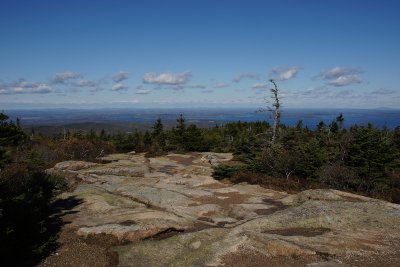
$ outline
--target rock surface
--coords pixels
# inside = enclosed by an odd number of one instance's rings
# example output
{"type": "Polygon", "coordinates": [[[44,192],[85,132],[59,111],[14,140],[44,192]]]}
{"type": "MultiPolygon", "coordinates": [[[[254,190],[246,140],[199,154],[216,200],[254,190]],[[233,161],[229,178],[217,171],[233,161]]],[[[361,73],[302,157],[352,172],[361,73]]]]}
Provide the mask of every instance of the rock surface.
{"type": "MultiPolygon", "coordinates": [[[[210,175],[212,170],[209,164],[201,160],[202,154],[194,153],[184,155],[175,154],[149,159],[140,154],[113,154],[103,159],[106,164],[100,164],[72,161],[59,163],[49,172],[62,172],[80,181],[72,192],[61,194],[60,200],[78,200],[77,205],[63,217],[69,223],[66,227],[85,239],[95,236],[108,236],[118,241],[107,249],[117,258],[114,262],[122,266],[378,266],[400,266],[400,205],[334,190],[309,190],[293,195],[246,184],[227,184],[216,181],[210,175]]],[[[41,266],[73,266],[68,264],[58,265],[54,258],[63,253],[62,245],[56,256],[51,256],[43,262],[41,266]]],[[[232,155],[213,153],[218,162],[230,160],[232,155]]]]}

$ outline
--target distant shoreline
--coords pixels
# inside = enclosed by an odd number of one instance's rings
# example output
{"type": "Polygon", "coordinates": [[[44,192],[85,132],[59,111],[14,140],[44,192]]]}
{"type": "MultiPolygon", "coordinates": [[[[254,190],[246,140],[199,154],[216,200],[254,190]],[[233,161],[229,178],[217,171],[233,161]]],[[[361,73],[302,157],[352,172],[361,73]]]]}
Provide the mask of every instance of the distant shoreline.
{"type": "MultiPolygon", "coordinates": [[[[161,118],[164,124],[170,126],[174,125],[177,117],[182,113],[185,117],[187,124],[194,123],[201,127],[211,127],[237,121],[247,122],[262,121],[270,121],[268,114],[264,112],[257,112],[257,108],[152,108],[112,108],[90,109],[27,109],[3,110],[14,120],[19,117],[22,127],[57,126],[64,126],[81,124],[101,124],[125,128],[134,129],[136,124],[138,129],[149,128],[157,118],[161,118]]],[[[371,121],[376,127],[386,126],[390,129],[400,125],[400,109],[345,109],[329,108],[325,109],[307,108],[288,108],[283,110],[282,119],[282,123],[288,126],[293,126],[301,119],[304,127],[315,128],[320,121],[324,121],[327,125],[341,113],[343,113],[345,119],[344,126],[348,127],[355,124],[366,124],[371,121]]]]}

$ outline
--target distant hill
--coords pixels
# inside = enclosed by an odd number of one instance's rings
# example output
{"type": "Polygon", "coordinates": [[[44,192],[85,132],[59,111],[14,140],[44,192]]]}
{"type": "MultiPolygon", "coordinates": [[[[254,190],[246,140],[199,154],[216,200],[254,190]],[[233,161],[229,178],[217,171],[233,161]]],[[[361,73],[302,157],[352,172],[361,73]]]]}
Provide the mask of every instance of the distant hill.
{"type": "MultiPolygon", "coordinates": [[[[264,113],[256,112],[257,107],[253,108],[209,109],[204,108],[186,109],[177,108],[173,109],[147,109],[143,108],[137,109],[46,109],[24,110],[6,110],[7,113],[13,121],[19,118],[23,127],[28,130],[33,127],[36,131],[51,135],[62,131],[64,127],[72,131],[76,129],[87,130],[93,129],[97,131],[104,129],[108,132],[114,133],[120,131],[122,132],[138,130],[150,129],[156,119],[160,117],[163,123],[167,128],[175,125],[176,119],[180,114],[183,114],[188,124],[193,123],[200,127],[210,127],[236,121],[255,121],[270,120],[268,114],[264,113]]],[[[296,124],[299,120],[303,120],[303,125],[313,129],[321,120],[329,124],[339,113],[343,113],[345,118],[344,126],[348,127],[353,124],[366,124],[370,122],[379,127],[386,126],[392,129],[400,124],[400,110],[384,109],[375,109],[371,110],[363,109],[284,109],[282,116],[282,123],[291,126],[296,124]]]]}

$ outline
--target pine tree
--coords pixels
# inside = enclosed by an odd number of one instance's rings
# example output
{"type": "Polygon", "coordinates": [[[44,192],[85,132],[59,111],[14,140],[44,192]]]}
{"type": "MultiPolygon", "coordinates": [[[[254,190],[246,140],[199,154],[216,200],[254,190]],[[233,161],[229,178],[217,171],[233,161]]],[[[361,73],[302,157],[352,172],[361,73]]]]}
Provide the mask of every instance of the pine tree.
{"type": "Polygon", "coordinates": [[[159,136],[163,133],[163,126],[162,122],[160,118],[158,118],[154,124],[152,128],[153,128],[153,131],[152,136],[155,138],[159,136]]]}
{"type": "Polygon", "coordinates": [[[180,151],[184,150],[185,145],[184,144],[185,140],[185,136],[186,128],[185,120],[182,114],[180,114],[180,116],[177,120],[177,124],[173,131],[174,137],[174,142],[176,146],[176,149],[180,151]]]}
{"type": "Polygon", "coordinates": [[[395,148],[390,144],[390,140],[386,136],[382,135],[381,131],[369,123],[367,127],[353,127],[351,131],[353,138],[349,150],[349,157],[347,161],[347,165],[352,166],[358,169],[361,176],[370,179],[381,177],[385,176],[385,167],[395,159],[395,148]]]}
{"type": "Polygon", "coordinates": [[[153,128],[152,137],[153,141],[157,147],[157,150],[164,150],[166,145],[166,137],[163,129],[164,127],[160,118],[158,118],[154,124],[152,128],[153,128]]]}
{"type": "Polygon", "coordinates": [[[152,143],[152,138],[149,132],[147,131],[145,131],[145,133],[143,137],[143,142],[146,147],[149,147],[152,143]]]}

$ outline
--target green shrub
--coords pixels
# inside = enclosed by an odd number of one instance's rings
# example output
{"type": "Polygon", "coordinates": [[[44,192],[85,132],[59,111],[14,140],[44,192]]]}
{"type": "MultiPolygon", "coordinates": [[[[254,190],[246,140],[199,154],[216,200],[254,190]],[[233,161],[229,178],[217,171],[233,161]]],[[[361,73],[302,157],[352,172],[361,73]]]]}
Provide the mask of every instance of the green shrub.
{"type": "Polygon", "coordinates": [[[247,166],[243,165],[238,165],[234,166],[228,165],[218,165],[213,167],[212,177],[216,179],[217,180],[221,180],[227,178],[231,178],[234,174],[247,168],[247,166]]]}
{"type": "Polygon", "coordinates": [[[30,260],[37,258],[51,247],[54,237],[49,233],[47,220],[50,213],[50,205],[53,194],[56,189],[60,190],[65,189],[66,184],[62,177],[49,175],[44,172],[36,172],[32,173],[26,168],[14,165],[9,167],[1,172],[0,189],[0,250],[2,253],[2,263],[13,264],[21,266],[26,264],[30,260]]]}

